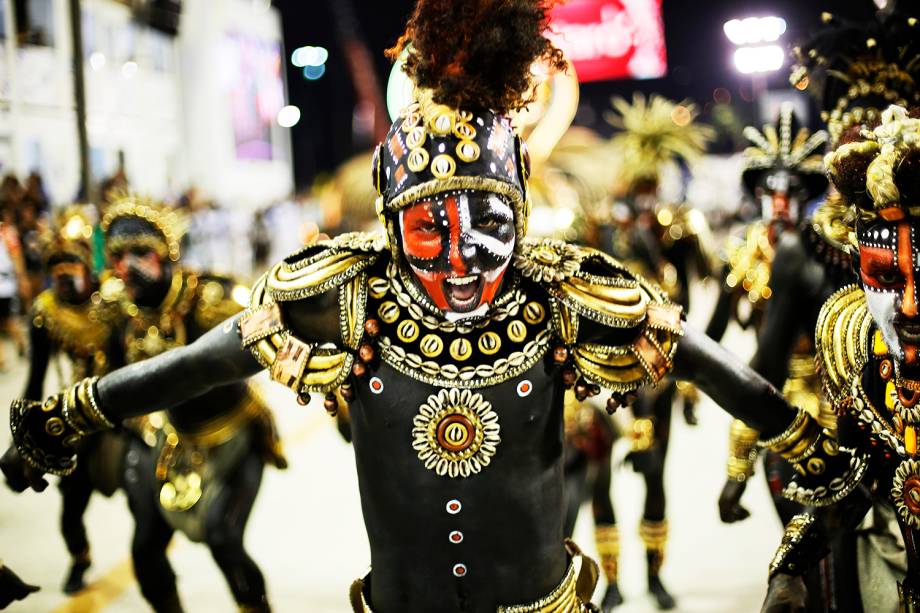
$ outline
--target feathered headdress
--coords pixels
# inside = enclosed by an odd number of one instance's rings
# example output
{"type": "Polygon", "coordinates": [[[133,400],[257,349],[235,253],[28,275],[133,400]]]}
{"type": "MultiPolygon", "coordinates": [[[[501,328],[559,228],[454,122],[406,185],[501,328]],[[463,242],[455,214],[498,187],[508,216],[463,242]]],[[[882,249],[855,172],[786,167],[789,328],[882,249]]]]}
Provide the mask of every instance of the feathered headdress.
{"type": "Polygon", "coordinates": [[[780,106],[780,113],[776,124],[765,124],[762,132],[750,125],[744,129],[744,136],[753,144],[744,150],[744,165],[742,173],[742,179],[747,190],[752,194],[763,173],[779,170],[786,170],[801,176],[810,199],[819,195],[827,188],[828,182],[825,174],[822,156],[818,149],[827,142],[828,134],[823,129],[811,134],[807,128],[800,126],[791,104],[785,103],[780,106]]]}
{"type": "Polygon", "coordinates": [[[623,161],[621,168],[623,184],[630,186],[641,180],[657,179],[661,164],[672,160],[693,161],[705,152],[707,143],[713,138],[714,132],[711,127],[694,123],[697,113],[696,106],[688,101],[677,103],[657,95],[652,95],[648,102],[641,94],[636,93],[631,104],[622,98],[616,97],[611,100],[614,110],[605,114],[606,121],[621,131],[612,137],[610,145],[623,161]]]}
{"type": "Polygon", "coordinates": [[[863,131],[864,141],[846,143],[827,155],[824,160],[830,177],[842,197],[837,209],[838,215],[832,221],[836,224],[838,241],[853,247],[857,246],[855,232],[857,220],[870,221],[879,217],[888,220],[920,218],[920,119],[911,117],[904,107],[892,106],[881,113],[881,124],[871,131],[863,131]]]}
{"type": "Polygon", "coordinates": [[[528,104],[533,84],[532,64],[541,60],[557,71],[566,69],[562,54],[545,36],[552,0],[419,0],[402,37],[387,54],[394,59],[405,54],[404,70],[416,85],[415,100],[401,112],[375,153],[372,172],[377,194],[377,212],[387,229],[391,246],[395,249],[395,213],[424,198],[452,190],[472,189],[494,192],[506,198],[515,210],[518,239],[523,238],[528,214],[526,184],[530,164],[522,141],[513,129],[507,113],[528,104]]]}
{"type": "Polygon", "coordinates": [[[823,27],[810,38],[792,49],[796,60],[789,81],[799,89],[811,91],[823,109],[822,118],[828,125],[832,146],[859,137],[859,125],[878,125],[881,113],[890,103],[908,107],[920,103],[920,24],[920,6],[914,1],[907,3],[890,0],[888,9],[877,12],[874,20],[850,21],[829,13],[822,13],[823,27]]]}

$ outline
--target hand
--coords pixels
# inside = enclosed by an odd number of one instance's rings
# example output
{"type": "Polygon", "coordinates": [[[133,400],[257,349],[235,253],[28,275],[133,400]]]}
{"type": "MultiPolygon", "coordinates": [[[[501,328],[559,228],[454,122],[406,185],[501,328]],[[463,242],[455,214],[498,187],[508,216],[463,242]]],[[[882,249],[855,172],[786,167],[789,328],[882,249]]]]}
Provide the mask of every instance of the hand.
{"type": "Polygon", "coordinates": [[[25,399],[15,400],[10,407],[10,425],[16,449],[33,468],[42,472],[63,476],[71,473],[77,467],[76,449],[85,436],[97,431],[114,428],[114,424],[108,420],[98,407],[94,389],[97,377],[84,379],[62,392],[51,396],[43,403],[25,399]]]}
{"type": "Polygon", "coordinates": [[[781,573],[777,573],[770,581],[767,594],[760,613],[802,613],[806,610],[807,592],[804,582],[801,578],[781,573]]]}
{"type": "Polygon", "coordinates": [[[13,492],[20,493],[30,487],[39,493],[48,487],[48,482],[43,478],[41,473],[33,469],[24,460],[13,445],[0,458],[0,471],[5,476],[7,485],[13,492]]]}
{"type": "Polygon", "coordinates": [[[0,565],[0,609],[6,608],[11,603],[16,600],[21,600],[40,589],[40,587],[24,583],[11,569],[4,565],[0,565]]]}
{"type": "Polygon", "coordinates": [[[750,516],[750,512],[740,505],[740,500],[746,489],[746,481],[739,481],[735,479],[729,478],[726,482],[720,495],[718,503],[720,517],[723,523],[731,523],[744,520],[750,516]]]}

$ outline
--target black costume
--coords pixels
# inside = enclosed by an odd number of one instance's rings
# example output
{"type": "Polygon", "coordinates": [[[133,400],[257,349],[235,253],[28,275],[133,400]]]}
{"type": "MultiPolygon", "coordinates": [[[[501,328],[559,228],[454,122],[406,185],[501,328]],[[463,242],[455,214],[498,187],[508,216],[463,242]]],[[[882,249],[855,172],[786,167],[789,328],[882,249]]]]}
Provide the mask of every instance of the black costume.
{"type": "MultiPolygon", "coordinates": [[[[904,107],[919,103],[916,9],[892,3],[869,23],[849,23],[825,13],[825,29],[797,50],[799,63],[791,77],[800,87],[812,83],[821,91],[834,150],[825,157],[825,164],[840,197],[826,201],[814,218],[824,237],[850,253],[858,273],[858,283],[842,287],[825,302],[817,319],[815,335],[819,367],[836,419],[822,424],[803,414],[785,436],[769,441],[770,447],[795,465],[796,475],[784,494],[816,509],[793,517],[772,565],[768,604],[801,595],[802,584],[794,579],[851,534],[872,505],[894,505],[907,552],[907,573],[898,590],[902,611],[918,611],[917,538],[917,424],[917,340],[913,334],[917,314],[914,281],[918,269],[916,256],[917,196],[918,123],[904,107]],[[830,453],[836,453],[835,466],[826,463],[830,453]]],[[[858,586],[855,561],[837,581],[854,588],[858,586]]],[[[857,597],[842,602],[847,610],[859,610],[861,603],[857,597]]],[[[879,581],[873,581],[870,590],[876,592],[879,581]]]]}

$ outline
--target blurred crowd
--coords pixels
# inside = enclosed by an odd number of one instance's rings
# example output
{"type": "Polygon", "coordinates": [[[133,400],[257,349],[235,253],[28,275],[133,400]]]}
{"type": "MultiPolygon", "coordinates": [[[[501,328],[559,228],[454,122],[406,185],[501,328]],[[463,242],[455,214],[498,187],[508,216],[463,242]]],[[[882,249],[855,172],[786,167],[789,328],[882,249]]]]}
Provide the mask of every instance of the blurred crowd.
{"type": "MultiPolygon", "coordinates": [[[[329,228],[319,201],[309,189],[253,211],[224,206],[208,197],[194,185],[163,203],[173,209],[182,223],[183,265],[190,270],[227,273],[246,279],[319,236],[320,227],[329,228]]],[[[23,358],[27,355],[27,343],[23,330],[23,319],[30,311],[33,299],[49,286],[49,279],[43,265],[42,240],[52,229],[54,213],[65,204],[51,202],[39,172],[33,171],[22,179],[11,173],[4,175],[0,187],[0,337],[8,336],[18,357],[23,358]]],[[[93,223],[98,224],[112,195],[131,190],[125,171],[119,170],[99,184],[100,204],[84,204],[80,207],[93,223]]],[[[106,267],[101,232],[94,234],[94,262],[97,273],[106,267]]],[[[0,372],[6,369],[8,351],[0,343],[0,372]]]]}

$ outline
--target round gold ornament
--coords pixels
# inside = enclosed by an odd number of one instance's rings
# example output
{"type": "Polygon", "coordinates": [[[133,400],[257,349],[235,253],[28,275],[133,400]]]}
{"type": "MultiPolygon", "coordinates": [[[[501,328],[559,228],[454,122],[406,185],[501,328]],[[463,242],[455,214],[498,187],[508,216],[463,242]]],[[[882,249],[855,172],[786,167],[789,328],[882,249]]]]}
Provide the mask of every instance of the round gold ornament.
{"type": "Polygon", "coordinates": [[[901,518],[910,526],[915,529],[920,529],[920,462],[912,459],[908,459],[901,462],[896,470],[892,484],[891,497],[901,518]]]}
{"type": "Polygon", "coordinates": [[[439,475],[454,478],[460,477],[464,478],[479,472],[490,463],[500,442],[498,416],[492,409],[492,405],[479,394],[467,389],[461,390],[453,388],[441,390],[427,399],[419,408],[419,412],[413,420],[413,448],[425,467],[439,475]]]}
{"type": "Polygon", "coordinates": [[[493,355],[498,352],[501,346],[501,339],[495,332],[487,331],[480,336],[478,343],[478,347],[481,352],[486,355],[493,355]]]}
{"type": "Polygon", "coordinates": [[[432,358],[440,355],[443,350],[443,341],[437,334],[427,334],[420,340],[420,349],[422,354],[426,357],[432,358]]]}

